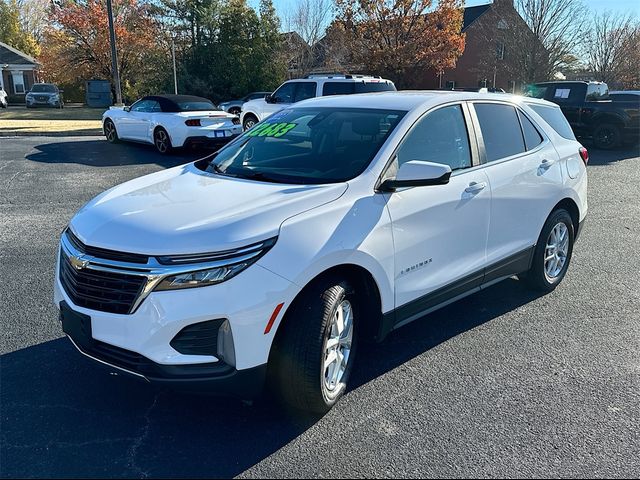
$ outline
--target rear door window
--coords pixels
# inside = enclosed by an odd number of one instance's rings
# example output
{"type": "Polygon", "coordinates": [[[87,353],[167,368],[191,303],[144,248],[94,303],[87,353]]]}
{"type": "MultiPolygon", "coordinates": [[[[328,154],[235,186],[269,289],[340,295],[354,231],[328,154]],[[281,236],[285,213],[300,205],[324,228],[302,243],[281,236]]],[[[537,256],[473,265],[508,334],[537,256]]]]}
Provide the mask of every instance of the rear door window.
{"type": "Polygon", "coordinates": [[[487,162],[495,161],[525,152],[525,144],[524,139],[515,107],[503,104],[483,103],[473,103],[477,115],[484,143],[487,162]]]}
{"type": "Polygon", "coordinates": [[[354,82],[326,82],[323,87],[323,96],[337,95],[354,94],[354,82]]]}
{"type": "Polygon", "coordinates": [[[528,104],[528,106],[544,119],[558,134],[564,138],[571,140],[575,140],[575,136],[568,122],[560,108],[550,106],[535,104],[528,104]]]}

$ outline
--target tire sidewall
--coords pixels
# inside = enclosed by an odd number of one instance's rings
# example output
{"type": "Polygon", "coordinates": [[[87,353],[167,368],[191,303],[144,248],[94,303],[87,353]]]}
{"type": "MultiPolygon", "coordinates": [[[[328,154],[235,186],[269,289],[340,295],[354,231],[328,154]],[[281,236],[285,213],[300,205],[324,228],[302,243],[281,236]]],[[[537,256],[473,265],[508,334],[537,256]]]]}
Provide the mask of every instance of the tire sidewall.
{"type": "Polygon", "coordinates": [[[112,120],[108,119],[105,122],[104,126],[105,130],[105,135],[107,139],[110,143],[115,143],[119,140],[117,132],[115,125],[112,120]],[[114,133],[114,135],[113,139],[109,139],[108,134],[107,136],[106,131],[107,125],[111,125],[113,129],[114,133]]]}
{"type": "Polygon", "coordinates": [[[565,209],[560,209],[553,212],[546,221],[535,249],[532,268],[529,273],[529,280],[536,286],[543,290],[551,291],[557,287],[563,280],[567,272],[571,262],[575,237],[575,231],[573,221],[570,214],[565,209]],[[569,238],[566,261],[559,275],[550,280],[545,273],[545,258],[547,241],[552,230],[558,223],[564,223],[568,230],[569,238]]]}
{"type": "Polygon", "coordinates": [[[322,398],[327,407],[330,408],[343,396],[347,389],[358,345],[358,326],[359,310],[351,288],[347,283],[341,283],[326,290],[328,291],[334,288],[340,288],[341,291],[335,300],[331,302],[328,315],[323,318],[322,332],[323,338],[322,348],[320,353],[319,376],[319,385],[322,398]],[[337,309],[344,300],[348,300],[351,305],[353,318],[353,332],[352,343],[347,367],[342,377],[340,389],[334,392],[328,392],[324,384],[324,354],[332,323],[331,320],[337,309]]]}
{"type": "Polygon", "coordinates": [[[248,130],[257,124],[258,122],[257,118],[251,114],[250,114],[246,116],[243,122],[243,130],[246,131],[248,130]],[[249,127],[247,127],[247,123],[250,121],[253,121],[253,125],[252,125],[249,127]]]}
{"type": "Polygon", "coordinates": [[[156,151],[162,155],[166,155],[170,153],[172,149],[171,140],[168,133],[163,127],[159,127],[154,131],[153,138],[154,147],[156,148],[156,151]],[[164,132],[167,138],[167,147],[165,152],[161,151],[158,147],[156,143],[156,137],[159,133],[160,132],[164,132]]]}
{"type": "Polygon", "coordinates": [[[617,126],[613,124],[605,123],[596,128],[594,132],[593,137],[594,143],[597,148],[607,150],[615,148],[620,145],[621,135],[620,130],[617,126]],[[612,139],[610,143],[606,144],[602,144],[598,139],[601,132],[606,131],[604,130],[609,130],[611,133],[612,139]]]}

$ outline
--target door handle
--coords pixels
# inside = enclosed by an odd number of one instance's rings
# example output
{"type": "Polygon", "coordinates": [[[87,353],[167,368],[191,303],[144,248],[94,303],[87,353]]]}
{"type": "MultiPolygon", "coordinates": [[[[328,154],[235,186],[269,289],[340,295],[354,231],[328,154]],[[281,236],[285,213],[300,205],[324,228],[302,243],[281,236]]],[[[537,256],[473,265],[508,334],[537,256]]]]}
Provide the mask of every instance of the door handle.
{"type": "Polygon", "coordinates": [[[465,192],[467,193],[474,194],[478,193],[483,190],[486,186],[486,182],[479,182],[481,183],[475,182],[471,182],[467,188],[465,188],[465,192]]]}
{"type": "Polygon", "coordinates": [[[547,169],[551,167],[555,162],[556,161],[545,159],[543,159],[540,165],[540,168],[545,169],[547,169]]]}

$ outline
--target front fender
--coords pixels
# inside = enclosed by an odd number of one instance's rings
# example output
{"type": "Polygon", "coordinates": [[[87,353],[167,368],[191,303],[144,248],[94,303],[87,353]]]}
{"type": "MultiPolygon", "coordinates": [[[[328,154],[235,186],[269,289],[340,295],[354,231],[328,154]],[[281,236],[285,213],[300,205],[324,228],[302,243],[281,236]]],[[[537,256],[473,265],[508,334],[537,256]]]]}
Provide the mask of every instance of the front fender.
{"type": "Polygon", "coordinates": [[[269,253],[258,262],[262,266],[303,288],[319,275],[336,266],[355,265],[363,268],[369,272],[378,286],[383,313],[394,308],[393,272],[394,267],[393,243],[391,225],[384,195],[372,194],[355,200],[347,194],[339,199],[290,218],[281,225],[278,241],[269,253]]]}

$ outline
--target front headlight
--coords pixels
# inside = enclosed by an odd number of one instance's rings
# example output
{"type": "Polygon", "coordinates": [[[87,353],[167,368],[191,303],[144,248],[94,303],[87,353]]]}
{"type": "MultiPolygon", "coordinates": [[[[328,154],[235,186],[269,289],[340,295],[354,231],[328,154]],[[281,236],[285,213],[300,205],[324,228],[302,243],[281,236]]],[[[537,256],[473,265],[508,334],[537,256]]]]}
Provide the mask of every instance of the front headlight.
{"type": "Polygon", "coordinates": [[[172,290],[199,287],[217,284],[229,279],[248,267],[252,263],[245,262],[239,264],[220,267],[180,274],[168,277],[162,280],[155,289],[157,291],[172,290]]]}
{"type": "Polygon", "coordinates": [[[208,286],[220,283],[230,279],[244,270],[254,263],[268,251],[276,243],[276,237],[238,249],[228,251],[202,254],[169,256],[157,257],[158,262],[166,268],[178,270],[167,275],[162,275],[153,289],[157,291],[173,290],[208,286]]]}

